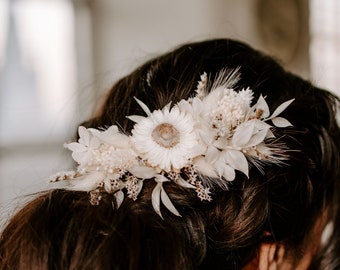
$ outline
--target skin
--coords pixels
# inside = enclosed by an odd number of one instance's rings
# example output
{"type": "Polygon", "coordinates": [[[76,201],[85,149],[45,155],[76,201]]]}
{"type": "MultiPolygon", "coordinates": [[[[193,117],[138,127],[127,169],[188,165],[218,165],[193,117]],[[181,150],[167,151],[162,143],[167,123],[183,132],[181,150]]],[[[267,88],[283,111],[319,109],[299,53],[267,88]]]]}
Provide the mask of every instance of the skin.
{"type": "Polygon", "coordinates": [[[326,226],[328,223],[328,211],[324,211],[324,213],[317,221],[311,233],[311,237],[307,241],[304,249],[302,258],[297,262],[286,252],[285,247],[277,243],[273,244],[262,244],[258,256],[251,261],[248,265],[243,268],[243,270],[307,270],[311,263],[314,256],[317,252],[321,246],[322,242],[322,236],[326,226]]]}

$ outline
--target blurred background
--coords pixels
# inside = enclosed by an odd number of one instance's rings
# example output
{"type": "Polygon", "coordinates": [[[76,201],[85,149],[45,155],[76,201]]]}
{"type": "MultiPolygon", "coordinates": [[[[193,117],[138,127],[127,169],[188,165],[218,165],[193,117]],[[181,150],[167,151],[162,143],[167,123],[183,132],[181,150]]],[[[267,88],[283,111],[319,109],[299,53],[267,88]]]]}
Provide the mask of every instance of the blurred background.
{"type": "Polygon", "coordinates": [[[0,217],[3,222],[19,203],[25,200],[24,195],[46,188],[46,180],[51,174],[71,167],[71,161],[67,152],[62,146],[63,142],[70,140],[76,131],[76,125],[89,118],[101,103],[107,89],[119,78],[150,58],[166,51],[182,43],[220,37],[227,37],[242,40],[280,60],[285,67],[318,85],[340,94],[340,78],[337,74],[340,67],[340,0],[174,0],[170,1],[154,0],[0,0],[0,217]]]}

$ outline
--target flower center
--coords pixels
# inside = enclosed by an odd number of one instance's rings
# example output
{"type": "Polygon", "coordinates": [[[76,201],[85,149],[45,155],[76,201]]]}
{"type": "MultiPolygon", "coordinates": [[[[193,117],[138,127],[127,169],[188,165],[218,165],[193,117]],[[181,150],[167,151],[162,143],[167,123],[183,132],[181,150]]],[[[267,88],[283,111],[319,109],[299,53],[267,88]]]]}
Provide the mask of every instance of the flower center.
{"type": "Polygon", "coordinates": [[[161,146],[167,148],[171,148],[180,142],[180,134],[178,130],[172,125],[167,123],[163,123],[159,125],[152,131],[152,136],[156,143],[157,143],[161,146]]]}

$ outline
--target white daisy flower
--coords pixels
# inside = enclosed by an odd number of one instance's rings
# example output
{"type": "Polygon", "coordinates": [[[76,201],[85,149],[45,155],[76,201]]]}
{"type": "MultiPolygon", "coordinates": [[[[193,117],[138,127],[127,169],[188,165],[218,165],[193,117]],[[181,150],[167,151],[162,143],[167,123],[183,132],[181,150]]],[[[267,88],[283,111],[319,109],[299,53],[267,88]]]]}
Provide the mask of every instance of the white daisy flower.
{"type": "Polygon", "coordinates": [[[132,141],[137,153],[151,165],[167,172],[171,171],[172,169],[179,170],[185,166],[189,159],[196,155],[195,145],[196,147],[198,142],[194,127],[194,121],[190,114],[182,111],[176,106],[171,109],[167,106],[162,110],[156,110],[147,117],[144,117],[137,122],[132,131],[132,141]]]}

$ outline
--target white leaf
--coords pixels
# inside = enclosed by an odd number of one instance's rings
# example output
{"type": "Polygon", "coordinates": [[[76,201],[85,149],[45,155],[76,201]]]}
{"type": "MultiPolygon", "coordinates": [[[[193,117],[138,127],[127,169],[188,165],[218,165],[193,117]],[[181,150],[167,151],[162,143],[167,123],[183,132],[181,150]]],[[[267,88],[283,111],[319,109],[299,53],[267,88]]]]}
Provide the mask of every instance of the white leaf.
{"type": "Polygon", "coordinates": [[[248,163],[248,162],[245,156],[241,151],[233,150],[229,150],[227,151],[223,151],[223,155],[225,159],[226,162],[234,169],[238,170],[242,172],[248,177],[249,168],[248,163]]]}
{"type": "Polygon", "coordinates": [[[273,118],[277,116],[287,108],[295,99],[290,99],[292,100],[289,100],[285,102],[278,106],[269,119],[273,118]]]}
{"type": "Polygon", "coordinates": [[[136,123],[137,123],[144,119],[145,117],[137,115],[130,115],[132,116],[127,116],[125,117],[132,121],[136,123]]]}
{"type": "Polygon", "coordinates": [[[265,118],[269,116],[270,114],[269,108],[267,103],[261,94],[255,106],[255,108],[256,110],[261,109],[263,112],[262,116],[261,117],[261,118],[265,118]]]}
{"type": "Polygon", "coordinates": [[[154,188],[152,192],[151,198],[152,200],[152,205],[156,213],[161,217],[162,217],[160,210],[160,194],[162,187],[162,183],[157,183],[157,184],[154,188]]]}
{"type": "Polygon", "coordinates": [[[270,127],[266,127],[265,129],[260,130],[255,134],[251,137],[247,144],[243,145],[244,148],[246,148],[250,147],[255,146],[263,142],[267,135],[269,128],[270,127]]]}
{"type": "Polygon", "coordinates": [[[178,177],[175,181],[175,183],[179,185],[180,186],[187,188],[194,188],[196,187],[192,185],[186,181],[181,177],[178,177]]]}
{"type": "Polygon", "coordinates": [[[115,200],[116,198],[117,208],[119,208],[120,207],[124,199],[124,193],[120,190],[118,191],[114,194],[115,200]]]}
{"type": "Polygon", "coordinates": [[[161,192],[161,200],[162,202],[168,210],[177,216],[181,216],[175,207],[172,203],[170,199],[164,189],[162,187],[161,192]]]}
{"type": "Polygon", "coordinates": [[[275,136],[270,129],[269,129],[267,133],[266,139],[267,138],[275,138],[275,136]]]}
{"type": "Polygon", "coordinates": [[[292,126],[292,125],[289,121],[284,118],[280,117],[275,117],[271,119],[271,120],[276,127],[283,127],[281,128],[285,127],[292,126]]]}
{"type": "Polygon", "coordinates": [[[110,179],[108,178],[107,177],[104,181],[104,188],[107,193],[111,193],[113,192],[110,179]]]}
{"type": "Polygon", "coordinates": [[[155,181],[158,183],[169,182],[170,180],[163,175],[159,174],[158,173],[155,177],[155,181]]]}
{"type": "Polygon", "coordinates": [[[242,124],[237,127],[235,132],[232,138],[232,145],[236,146],[240,146],[247,145],[254,132],[255,125],[255,121],[251,120],[242,124]]]}
{"type": "Polygon", "coordinates": [[[148,116],[152,115],[151,114],[150,110],[149,109],[146,104],[145,104],[141,101],[135,97],[134,98],[144,111],[147,115],[148,116]]]}
{"type": "Polygon", "coordinates": [[[205,158],[201,156],[199,156],[193,160],[193,162],[197,167],[200,173],[204,175],[209,177],[216,178],[218,177],[214,168],[211,164],[212,163],[207,162],[205,158]]]}
{"type": "Polygon", "coordinates": [[[129,171],[130,173],[139,178],[144,179],[149,179],[155,177],[156,173],[155,169],[151,167],[143,166],[135,166],[129,169],[129,171]]]}
{"type": "Polygon", "coordinates": [[[137,182],[136,186],[137,184],[137,189],[136,190],[137,196],[138,196],[142,189],[143,185],[144,182],[141,180],[137,181],[137,182]]]}

